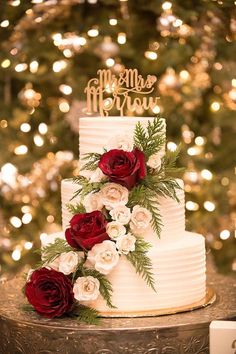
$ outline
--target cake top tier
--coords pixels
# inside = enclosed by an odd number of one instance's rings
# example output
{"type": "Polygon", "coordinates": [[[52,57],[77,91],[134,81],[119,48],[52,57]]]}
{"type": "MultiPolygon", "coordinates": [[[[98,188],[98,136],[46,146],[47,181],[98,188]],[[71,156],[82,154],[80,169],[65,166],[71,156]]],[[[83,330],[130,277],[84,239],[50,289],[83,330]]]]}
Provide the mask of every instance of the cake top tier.
{"type": "MultiPolygon", "coordinates": [[[[148,125],[148,121],[152,121],[155,119],[152,117],[126,117],[112,116],[110,117],[88,117],[80,118],[79,123],[79,144],[80,156],[86,153],[103,153],[103,148],[110,144],[112,144],[112,140],[119,136],[127,137],[133,140],[133,134],[136,125],[139,121],[144,128],[148,125]]],[[[165,134],[165,121],[163,118],[163,129],[165,134]]]]}

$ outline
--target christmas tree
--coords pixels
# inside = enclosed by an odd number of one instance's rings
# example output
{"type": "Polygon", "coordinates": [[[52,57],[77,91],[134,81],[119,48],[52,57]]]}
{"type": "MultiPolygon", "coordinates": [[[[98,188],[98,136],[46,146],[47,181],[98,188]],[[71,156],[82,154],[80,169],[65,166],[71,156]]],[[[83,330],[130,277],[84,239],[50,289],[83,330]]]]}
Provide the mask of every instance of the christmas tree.
{"type": "Polygon", "coordinates": [[[222,272],[236,270],[235,249],[235,203],[236,184],[234,180],[235,142],[236,127],[233,118],[236,107],[236,45],[234,41],[236,35],[235,4],[231,1],[194,0],[190,1],[122,0],[74,0],[50,1],[36,0],[28,1],[13,0],[1,3],[0,37],[1,41],[0,64],[0,232],[0,257],[1,271],[17,270],[35,257],[31,249],[39,246],[41,237],[60,228],[60,182],[62,178],[78,174],[78,118],[84,115],[85,97],[83,90],[88,80],[96,75],[97,69],[108,68],[117,74],[125,67],[138,69],[142,75],[155,74],[158,78],[157,88],[160,97],[159,102],[149,115],[161,114],[167,119],[167,148],[173,150],[182,141],[181,166],[187,166],[184,176],[186,194],[187,228],[205,234],[208,247],[212,249],[217,264],[222,272]]]}

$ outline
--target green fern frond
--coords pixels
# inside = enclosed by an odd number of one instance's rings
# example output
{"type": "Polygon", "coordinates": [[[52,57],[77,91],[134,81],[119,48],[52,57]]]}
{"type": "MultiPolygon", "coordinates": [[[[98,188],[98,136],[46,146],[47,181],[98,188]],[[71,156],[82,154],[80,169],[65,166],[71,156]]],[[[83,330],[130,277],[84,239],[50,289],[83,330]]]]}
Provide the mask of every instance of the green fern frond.
{"type": "Polygon", "coordinates": [[[158,237],[160,237],[161,229],[162,225],[161,216],[159,211],[159,207],[157,197],[156,191],[151,189],[146,186],[141,184],[134,188],[132,190],[129,195],[128,207],[132,208],[136,205],[140,205],[140,206],[144,207],[150,211],[152,215],[152,219],[151,223],[154,231],[157,233],[158,237]]]}
{"type": "Polygon", "coordinates": [[[73,311],[73,317],[75,316],[78,321],[81,322],[91,325],[97,325],[99,324],[101,320],[99,317],[99,313],[96,309],[82,305],[81,306],[80,304],[76,306],[73,311]]]}
{"type": "Polygon", "coordinates": [[[134,132],[134,145],[142,151],[144,152],[147,159],[152,155],[156,153],[161,150],[165,143],[164,124],[163,120],[161,118],[157,117],[158,118],[155,118],[153,122],[148,121],[148,125],[146,129],[142,126],[140,122],[137,123],[134,132]]]}
{"type": "Polygon", "coordinates": [[[50,263],[58,256],[62,253],[67,252],[74,251],[74,249],[70,246],[68,245],[67,241],[64,240],[59,238],[56,238],[54,243],[51,243],[42,248],[39,252],[41,253],[42,257],[42,262],[40,266],[46,265],[50,263]]]}
{"type": "Polygon", "coordinates": [[[83,166],[81,169],[82,170],[87,170],[94,171],[98,167],[98,163],[101,157],[101,154],[97,153],[88,153],[83,155],[85,156],[81,159],[84,161],[87,161],[83,166]]]}
{"type": "Polygon", "coordinates": [[[83,204],[82,203],[78,203],[74,205],[69,203],[67,203],[66,206],[69,212],[74,215],[84,213],[86,212],[86,210],[83,204]]]}
{"type": "Polygon", "coordinates": [[[135,269],[137,274],[138,274],[144,279],[148,286],[149,286],[155,291],[156,291],[155,286],[155,281],[153,277],[152,268],[152,263],[150,259],[146,254],[151,245],[146,242],[143,239],[139,238],[136,240],[135,251],[128,253],[126,257],[131,262],[135,269]]]}

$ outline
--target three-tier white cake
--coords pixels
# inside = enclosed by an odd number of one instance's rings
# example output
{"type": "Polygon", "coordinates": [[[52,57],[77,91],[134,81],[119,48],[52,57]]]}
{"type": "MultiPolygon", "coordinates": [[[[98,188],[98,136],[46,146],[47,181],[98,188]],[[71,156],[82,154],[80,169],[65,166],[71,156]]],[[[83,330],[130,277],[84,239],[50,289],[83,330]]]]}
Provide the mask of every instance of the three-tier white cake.
{"type": "MultiPolygon", "coordinates": [[[[152,246],[147,255],[152,261],[156,292],[154,292],[136,272],[125,256],[121,256],[119,264],[107,277],[111,282],[113,289],[112,301],[116,308],[108,308],[103,298],[99,296],[97,300],[89,304],[105,315],[107,313],[116,315],[118,313],[150,312],[165,309],[172,309],[187,306],[195,303],[204,298],[206,289],[205,260],[205,244],[203,235],[185,231],[185,211],[184,184],[182,180],[178,180],[179,185],[183,188],[176,191],[180,203],[168,197],[159,197],[158,202],[163,225],[160,238],[156,234],[150,227],[143,236],[152,246]]],[[[79,130],[79,145],[80,157],[84,154],[89,152],[102,153],[105,145],[118,135],[133,135],[135,126],[139,121],[144,128],[153,118],[148,117],[87,117],[80,119],[79,130]]],[[[62,218],[63,232],[69,226],[69,222],[72,216],[66,206],[69,202],[76,203],[80,201],[80,197],[72,198],[78,187],[71,179],[62,180],[61,190],[62,198],[62,218]]],[[[64,232],[53,236],[64,237],[64,232]]]]}

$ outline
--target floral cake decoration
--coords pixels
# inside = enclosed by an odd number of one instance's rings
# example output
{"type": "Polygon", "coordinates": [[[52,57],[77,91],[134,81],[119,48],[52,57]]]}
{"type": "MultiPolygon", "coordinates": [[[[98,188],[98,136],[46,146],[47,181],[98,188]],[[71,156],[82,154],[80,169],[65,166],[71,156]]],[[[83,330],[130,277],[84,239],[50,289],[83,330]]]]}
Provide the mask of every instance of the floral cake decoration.
{"type": "Polygon", "coordinates": [[[179,152],[179,146],[174,152],[165,150],[164,120],[158,117],[149,122],[145,129],[140,122],[136,124],[133,137],[126,135],[112,137],[105,147],[103,153],[87,153],[82,158],[84,164],[80,175],[73,180],[79,186],[67,208],[73,215],[65,232],[65,239],[58,238],[40,250],[41,262],[34,270],[30,270],[23,290],[30,305],[24,305],[25,310],[32,310],[44,317],[49,318],[60,317],[64,315],[75,317],[80,321],[92,324],[98,323],[100,315],[90,304],[101,295],[110,309],[115,307],[112,301],[112,286],[108,276],[119,264],[120,258],[125,257],[131,263],[135,270],[153,290],[157,291],[153,277],[151,260],[147,256],[151,246],[145,239],[145,233],[151,228],[160,238],[162,224],[158,204],[158,197],[169,197],[177,201],[176,189],[181,189],[173,175],[181,169],[176,167],[176,162],[179,152]],[[80,202],[73,205],[73,198],[80,196],[80,202]]]}

